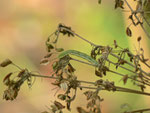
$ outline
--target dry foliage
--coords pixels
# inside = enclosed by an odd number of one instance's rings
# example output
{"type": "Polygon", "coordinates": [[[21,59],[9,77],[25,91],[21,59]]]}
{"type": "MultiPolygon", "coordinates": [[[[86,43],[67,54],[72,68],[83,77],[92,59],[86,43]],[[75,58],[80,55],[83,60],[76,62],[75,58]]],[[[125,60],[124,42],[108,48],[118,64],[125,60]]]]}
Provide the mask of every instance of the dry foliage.
{"type": "MultiPolygon", "coordinates": [[[[47,49],[47,53],[41,61],[40,64],[45,65],[49,64],[51,59],[53,71],[53,73],[51,76],[47,76],[36,74],[32,74],[34,73],[28,71],[28,69],[23,69],[16,65],[11,60],[7,59],[0,63],[0,67],[4,68],[10,65],[16,66],[20,70],[14,80],[11,77],[14,72],[9,72],[5,77],[3,81],[4,85],[8,88],[5,90],[3,95],[3,99],[8,100],[15,100],[21,87],[26,80],[29,87],[33,87],[34,79],[32,78],[37,77],[55,79],[55,80],[52,84],[58,87],[66,93],[56,95],[57,97],[61,102],[55,101],[53,103],[48,110],[41,113],[62,113],[65,108],[71,111],[71,104],[76,98],[77,90],[87,89],[87,91],[83,92],[87,99],[86,109],[81,107],[77,107],[78,113],[101,113],[101,108],[100,103],[105,100],[99,95],[99,91],[107,90],[105,91],[120,92],[131,93],[150,96],[150,93],[144,91],[146,87],[150,87],[150,73],[146,72],[140,65],[143,64],[150,68],[150,65],[146,62],[150,59],[144,58],[144,51],[141,46],[137,53],[133,54],[128,48],[124,48],[119,45],[115,39],[113,46],[109,46],[97,45],[87,40],[76,33],[72,29],[72,28],[62,24],[59,24],[57,29],[47,39],[45,43],[47,49]],[[74,37],[79,38],[91,45],[91,54],[89,55],[79,51],[75,50],[65,50],[62,48],[57,48],[56,44],[59,40],[60,35],[66,35],[70,38],[74,37]],[[95,75],[100,78],[96,81],[91,82],[87,81],[79,80],[78,79],[74,72],[77,71],[70,62],[71,60],[91,66],[95,68],[95,75]],[[136,85],[141,90],[137,90],[121,87],[115,85],[115,81],[103,80],[103,77],[111,73],[121,76],[121,80],[125,85],[130,79],[134,85],[136,85]],[[129,73],[122,73],[118,71],[118,68],[121,68],[127,71],[129,73]],[[58,56],[52,62],[51,58],[52,56],[58,56]],[[115,66],[117,70],[113,70],[110,64],[115,66]],[[74,56],[76,56],[84,60],[75,59],[74,56]],[[113,60],[109,57],[113,57],[117,60],[113,60]],[[70,94],[73,90],[74,94],[70,94]],[[66,105],[62,105],[65,101],[66,105]],[[127,67],[127,66],[132,67],[132,69],[127,67]]],[[[136,8],[134,11],[129,4],[127,0],[115,0],[115,9],[119,8],[124,9],[125,3],[129,8],[131,10],[131,14],[129,18],[134,26],[140,25],[149,38],[149,34],[145,29],[142,22],[146,22],[146,18],[144,18],[145,14],[145,9],[140,7],[146,6],[150,4],[150,0],[141,1],[143,0],[134,1],[138,3],[136,8]]],[[[138,113],[138,112],[142,113],[146,111],[150,111],[150,109],[139,109],[141,110],[129,111],[124,111],[124,113],[138,113]]],[[[126,34],[131,37],[132,35],[132,31],[129,25],[126,30],[126,34]]],[[[141,39],[140,35],[136,40],[140,43],[141,39]]],[[[103,1],[99,0],[98,2],[100,3],[103,1]]]]}

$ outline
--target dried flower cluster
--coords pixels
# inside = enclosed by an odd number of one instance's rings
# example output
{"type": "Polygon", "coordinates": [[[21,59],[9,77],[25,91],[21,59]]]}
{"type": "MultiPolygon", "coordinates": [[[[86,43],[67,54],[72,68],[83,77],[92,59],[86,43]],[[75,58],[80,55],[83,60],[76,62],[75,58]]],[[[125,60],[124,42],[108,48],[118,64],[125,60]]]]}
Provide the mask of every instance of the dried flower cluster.
{"type": "MultiPolygon", "coordinates": [[[[86,109],[82,107],[77,107],[77,113],[101,113],[101,108],[100,103],[105,100],[99,96],[99,92],[104,90],[114,92],[120,92],[131,93],[150,96],[150,93],[145,92],[145,88],[150,86],[150,73],[146,72],[141,66],[142,64],[150,68],[150,65],[147,63],[149,59],[144,57],[144,51],[142,47],[139,48],[136,53],[133,54],[128,48],[124,48],[119,45],[115,39],[113,45],[114,46],[109,46],[97,45],[87,40],[76,33],[69,27],[62,24],[59,24],[57,29],[47,39],[45,43],[47,51],[47,53],[39,64],[44,65],[52,64],[51,66],[53,70],[53,74],[51,76],[47,76],[36,74],[32,74],[34,73],[28,71],[28,69],[22,69],[11,61],[12,60],[7,59],[0,63],[0,67],[6,67],[10,65],[16,66],[20,71],[12,78],[12,74],[13,76],[15,72],[11,72],[4,77],[3,83],[8,87],[4,92],[3,98],[6,100],[14,100],[17,96],[20,88],[26,80],[29,87],[31,87],[34,81],[31,79],[34,77],[48,78],[56,80],[52,84],[65,92],[57,95],[58,101],[54,101],[50,107],[48,111],[45,111],[41,113],[63,113],[63,109],[67,108],[67,110],[71,111],[71,104],[76,98],[77,90],[88,89],[87,91],[83,92],[87,99],[86,109]],[[64,48],[59,48],[56,46],[59,40],[60,35],[65,35],[69,37],[69,38],[74,37],[79,38],[91,45],[91,51],[90,55],[84,53],[76,50],[64,50],[64,48]],[[76,71],[75,67],[71,64],[71,60],[91,66],[95,68],[95,76],[98,76],[100,78],[96,81],[92,82],[87,81],[79,80],[78,79],[74,72],[76,71]],[[121,81],[125,84],[127,84],[129,80],[141,90],[133,90],[135,89],[121,87],[116,85],[115,81],[105,80],[102,78],[111,74],[115,74],[121,76],[121,81]],[[126,73],[122,73],[118,70],[119,68],[123,69],[127,71],[126,73]],[[117,70],[112,69],[112,64],[117,70]],[[74,59],[74,56],[79,57],[74,59]],[[82,59],[84,60],[79,60],[78,58],[82,59]],[[112,57],[114,58],[112,61],[112,57]],[[70,92],[74,92],[73,94],[70,92]],[[63,104],[66,103],[66,105],[63,104]]],[[[130,6],[126,0],[115,0],[115,9],[119,8],[124,9],[125,2],[128,7],[129,7],[131,11],[131,15],[129,17],[131,20],[133,25],[141,25],[144,31],[143,23],[145,19],[141,21],[137,15],[138,13],[143,16],[144,10],[138,8],[134,11],[130,6]],[[133,19],[136,18],[137,22],[133,19]]],[[[146,111],[150,111],[150,109],[140,109],[142,110],[128,111],[123,112],[126,113],[138,113],[138,112],[142,113],[146,111]]],[[[129,25],[126,30],[126,34],[129,36],[132,36],[132,32],[129,25]]],[[[140,46],[141,37],[136,38],[140,46]]],[[[145,5],[150,3],[148,2],[144,3],[145,5]]],[[[140,4],[141,0],[138,1],[140,4]]],[[[147,34],[148,38],[150,36],[147,34]]],[[[101,0],[98,1],[101,3],[101,0]]]]}

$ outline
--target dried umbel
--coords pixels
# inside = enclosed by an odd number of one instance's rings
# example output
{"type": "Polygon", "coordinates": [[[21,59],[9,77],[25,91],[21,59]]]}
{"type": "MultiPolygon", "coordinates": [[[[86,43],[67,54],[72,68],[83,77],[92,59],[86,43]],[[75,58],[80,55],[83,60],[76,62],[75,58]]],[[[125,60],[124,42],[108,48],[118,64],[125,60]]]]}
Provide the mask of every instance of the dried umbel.
{"type": "Polygon", "coordinates": [[[20,88],[25,81],[27,81],[28,86],[31,87],[32,85],[31,73],[26,69],[24,69],[19,72],[18,73],[16,77],[12,79],[11,76],[13,76],[13,74],[15,73],[11,72],[5,76],[4,80],[3,78],[3,82],[7,87],[8,88],[4,91],[3,98],[3,99],[8,100],[12,100],[16,99],[17,96],[20,89],[20,88]]]}

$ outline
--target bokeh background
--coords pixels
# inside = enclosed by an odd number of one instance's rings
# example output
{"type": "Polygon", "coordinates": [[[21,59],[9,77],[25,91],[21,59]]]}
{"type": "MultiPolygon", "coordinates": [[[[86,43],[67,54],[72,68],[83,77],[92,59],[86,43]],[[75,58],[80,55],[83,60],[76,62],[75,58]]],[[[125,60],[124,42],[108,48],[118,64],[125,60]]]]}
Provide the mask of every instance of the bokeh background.
{"type": "MultiPolygon", "coordinates": [[[[119,10],[114,10],[114,1],[108,0],[103,0],[101,5],[98,4],[97,0],[92,1],[90,0],[0,0],[0,61],[5,60],[3,59],[8,58],[23,68],[27,68],[32,71],[36,72],[40,72],[41,74],[50,75],[51,70],[49,66],[45,67],[39,64],[40,61],[46,53],[45,45],[45,41],[50,34],[55,31],[59,23],[63,23],[66,25],[71,26],[74,31],[94,43],[104,45],[112,45],[115,39],[123,47],[129,47],[134,50],[136,46],[136,38],[141,34],[144,38],[142,40],[142,44],[145,49],[145,53],[148,58],[149,56],[149,42],[141,31],[141,29],[132,27],[133,31],[133,37],[127,37],[125,32],[126,26],[130,24],[128,21],[128,13],[123,13],[119,10]]],[[[4,69],[0,68],[0,113],[39,113],[47,109],[52,103],[56,98],[54,95],[56,91],[51,89],[55,88],[50,84],[51,80],[37,78],[35,83],[31,89],[28,88],[27,84],[23,85],[17,98],[17,99],[12,102],[3,100],[2,98],[5,87],[2,82],[3,79],[6,74],[11,71],[17,71],[17,69],[11,66],[4,69]]],[[[121,105],[126,103],[130,106],[131,104],[131,109],[139,109],[145,107],[145,108],[149,107],[149,99],[150,98],[133,94],[117,93],[112,93],[104,91],[99,94],[104,100],[101,105],[103,113],[120,113],[122,110],[121,105]]],[[[74,49],[79,50],[83,52],[90,53],[91,46],[84,42],[79,39],[73,38],[65,38],[61,41],[59,46],[63,47],[66,49],[74,49]]],[[[99,78],[94,76],[94,68],[89,68],[91,67],[85,65],[72,62],[74,66],[77,70],[76,74],[79,79],[85,79],[89,81],[94,81],[99,78]]],[[[81,91],[79,91],[76,101],[72,105],[72,113],[76,113],[76,107],[81,106],[85,107],[85,98],[81,91]]],[[[121,78],[115,75],[111,74],[106,77],[105,79],[115,80],[117,85],[121,85],[124,86],[122,82],[119,82],[121,78]]],[[[129,83],[124,87],[136,88],[129,83]]],[[[69,111],[64,111],[66,113],[69,111]]]]}

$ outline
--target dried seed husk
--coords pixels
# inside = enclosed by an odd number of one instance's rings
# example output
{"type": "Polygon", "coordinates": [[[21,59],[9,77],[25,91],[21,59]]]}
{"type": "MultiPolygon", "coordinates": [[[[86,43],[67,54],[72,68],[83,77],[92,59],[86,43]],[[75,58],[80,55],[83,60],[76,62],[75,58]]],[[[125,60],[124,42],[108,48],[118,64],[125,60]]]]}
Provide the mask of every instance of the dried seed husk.
{"type": "Polygon", "coordinates": [[[45,58],[50,58],[51,57],[53,53],[48,53],[48,54],[43,57],[45,58]]]}
{"type": "Polygon", "coordinates": [[[17,76],[20,77],[22,77],[24,74],[26,70],[24,69],[20,71],[17,76]]]}
{"type": "Polygon", "coordinates": [[[57,61],[55,62],[54,62],[52,66],[53,68],[53,70],[57,70],[56,69],[58,65],[58,61],[57,61]]]}
{"type": "Polygon", "coordinates": [[[66,95],[62,94],[59,94],[58,97],[58,99],[63,100],[67,99],[66,98],[66,95]]]}
{"type": "Polygon", "coordinates": [[[3,80],[3,83],[8,86],[10,83],[10,76],[14,73],[11,72],[7,74],[3,80]]]}
{"type": "Polygon", "coordinates": [[[140,35],[137,39],[138,42],[140,42],[142,38],[141,37],[140,35]]]}
{"type": "Polygon", "coordinates": [[[124,75],[123,77],[123,81],[125,85],[126,84],[128,79],[128,75],[124,75]]]}
{"type": "Polygon", "coordinates": [[[9,59],[5,59],[0,65],[0,67],[5,67],[9,65],[10,64],[12,64],[12,61],[9,59]]]}
{"type": "Polygon", "coordinates": [[[61,102],[55,101],[54,102],[55,106],[60,110],[60,109],[64,109],[66,107],[60,103],[61,102]]]}
{"type": "Polygon", "coordinates": [[[132,37],[132,32],[130,28],[128,27],[127,26],[126,33],[129,37],[132,37]]]}
{"type": "Polygon", "coordinates": [[[95,70],[95,75],[97,75],[99,77],[103,77],[102,73],[99,71],[95,70]]]}
{"type": "Polygon", "coordinates": [[[49,60],[47,59],[42,59],[40,63],[41,65],[45,65],[49,64],[49,60]]]}
{"type": "Polygon", "coordinates": [[[65,50],[62,48],[56,48],[54,49],[58,52],[61,52],[65,50]]]}

